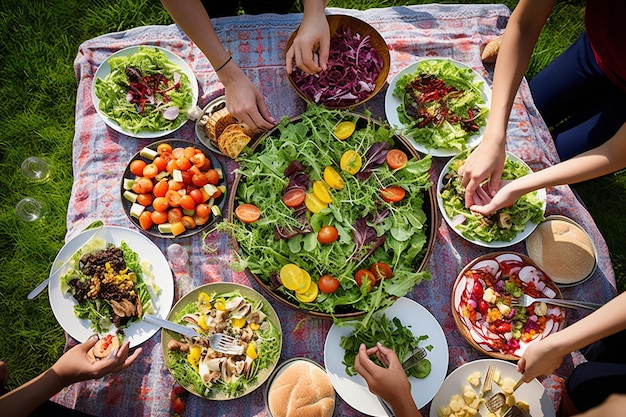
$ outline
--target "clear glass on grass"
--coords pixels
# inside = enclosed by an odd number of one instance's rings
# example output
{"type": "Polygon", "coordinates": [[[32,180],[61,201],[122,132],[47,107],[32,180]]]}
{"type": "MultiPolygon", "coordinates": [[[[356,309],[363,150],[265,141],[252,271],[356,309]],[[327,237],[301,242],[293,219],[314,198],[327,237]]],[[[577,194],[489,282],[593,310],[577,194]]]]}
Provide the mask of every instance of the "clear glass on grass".
{"type": "Polygon", "coordinates": [[[35,199],[31,197],[25,197],[17,203],[15,209],[18,216],[22,220],[27,222],[31,222],[37,220],[41,218],[46,214],[47,210],[47,205],[43,202],[35,199]]]}
{"type": "Polygon", "coordinates": [[[43,182],[49,179],[51,172],[51,166],[49,162],[43,158],[39,157],[27,157],[21,165],[21,170],[24,176],[30,180],[36,182],[43,182]]]}

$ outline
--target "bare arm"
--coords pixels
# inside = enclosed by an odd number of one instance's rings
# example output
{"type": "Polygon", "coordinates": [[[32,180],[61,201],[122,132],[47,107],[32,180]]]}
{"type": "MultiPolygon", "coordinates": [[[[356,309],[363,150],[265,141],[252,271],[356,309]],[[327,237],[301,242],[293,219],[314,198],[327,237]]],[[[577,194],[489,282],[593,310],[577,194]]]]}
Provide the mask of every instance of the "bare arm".
{"type": "Polygon", "coordinates": [[[141,352],[140,347],[129,357],[129,346],[128,342],[121,346],[116,355],[99,361],[93,362],[87,355],[88,350],[97,342],[98,338],[94,337],[83,343],[74,347],[68,351],[49,369],[37,377],[0,397],[0,408],[2,412],[14,417],[26,416],[63,388],[77,382],[90,379],[98,379],[110,373],[119,371],[128,367],[134,362],[141,352]]]}
{"type": "Polygon", "coordinates": [[[230,55],[223,46],[215,31],[208,14],[199,0],[162,0],[162,3],[172,18],[195,44],[200,48],[211,64],[217,70],[217,74],[226,91],[226,101],[229,112],[253,129],[270,129],[276,122],[270,114],[263,97],[259,91],[232,59],[229,61],[230,55]]]}
{"type": "Polygon", "coordinates": [[[518,370],[524,373],[523,379],[527,382],[540,375],[549,375],[560,366],[563,356],[590,344],[605,337],[626,329],[626,293],[622,293],[599,309],[573,324],[560,331],[555,333],[544,339],[529,346],[518,363],[518,370]]]}
{"type": "Polygon", "coordinates": [[[292,44],[286,54],[286,70],[289,75],[293,70],[293,61],[295,60],[297,66],[307,73],[316,73],[327,69],[327,62],[329,54],[330,36],[328,24],[325,15],[325,8],[328,0],[304,0],[304,17],[292,44]]]}
{"type": "Polygon", "coordinates": [[[469,208],[474,211],[487,215],[491,214],[501,208],[511,204],[519,197],[529,192],[542,188],[565,184],[572,184],[602,176],[617,171],[626,167],[626,122],[612,138],[602,145],[586,152],[571,159],[523,177],[509,183],[502,187],[489,202],[483,205],[474,205],[469,208]]]}
{"type": "Polygon", "coordinates": [[[492,91],[492,101],[488,120],[482,142],[466,161],[459,171],[463,178],[462,183],[466,188],[465,198],[466,206],[470,207],[474,202],[474,193],[483,181],[490,178],[487,190],[492,196],[499,188],[500,180],[505,160],[505,147],[508,122],[514,99],[529,62],[533,50],[540,33],[557,0],[521,0],[513,12],[505,30],[496,63],[492,91]]]}

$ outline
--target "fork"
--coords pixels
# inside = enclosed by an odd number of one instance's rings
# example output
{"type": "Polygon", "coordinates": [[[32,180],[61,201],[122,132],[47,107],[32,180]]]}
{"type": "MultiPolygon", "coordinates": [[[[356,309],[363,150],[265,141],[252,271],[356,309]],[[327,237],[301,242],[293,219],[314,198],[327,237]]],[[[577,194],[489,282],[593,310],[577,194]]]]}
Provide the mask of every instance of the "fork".
{"type": "Polygon", "coordinates": [[[192,328],[172,322],[150,314],[146,314],[143,318],[146,322],[184,335],[191,338],[199,338],[208,341],[210,347],[214,350],[221,353],[233,355],[238,355],[243,353],[244,346],[238,344],[237,338],[221,333],[215,333],[208,335],[202,335],[192,328]]]}
{"type": "MultiPolygon", "coordinates": [[[[506,402],[506,398],[503,392],[499,392],[490,397],[485,403],[486,408],[492,413],[495,413],[504,406],[506,402]]],[[[521,376],[513,388],[511,393],[515,392],[516,389],[523,384],[523,380],[521,376]]]]}
{"type": "Polygon", "coordinates": [[[544,302],[552,305],[570,308],[581,309],[586,309],[595,310],[601,307],[603,305],[601,304],[583,301],[573,300],[569,300],[546,298],[535,298],[530,296],[524,293],[518,300],[512,303],[513,306],[518,306],[527,307],[536,302],[544,302]]]}

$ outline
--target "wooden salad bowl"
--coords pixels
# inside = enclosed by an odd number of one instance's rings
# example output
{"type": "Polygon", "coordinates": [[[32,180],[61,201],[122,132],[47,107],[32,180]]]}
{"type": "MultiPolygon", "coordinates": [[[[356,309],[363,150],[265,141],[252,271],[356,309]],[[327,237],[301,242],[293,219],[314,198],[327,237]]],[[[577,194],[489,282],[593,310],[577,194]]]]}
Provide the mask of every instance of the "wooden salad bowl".
{"type": "MultiPolygon", "coordinates": [[[[388,47],[384,39],[377,30],[367,23],[357,18],[347,15],[326,15],[329,27],[331,38],[340,30],[345,30],[349,27],[353,34],[359,34],[370,37],[370,43],[378,52],[382,58],[383,62],[383,67],[376,80],[375,87],[371,94],[364,99],[347,106],[334,106],[323,103],[317,103],[329,108],[338,109],[347,109],[355,107],[368,101],[378,93],[386,83],[390,67],[390,55],[388,47]]],[[[304,94],[294,81],[292,75],[288,75],[289,82],[300,97],[308,103],[312,100],[304,94]]],[[[297,28],[289,38],[285,48],[285,55],[291,46],[298,32],[297,28]]]]}
{"type": "MultiPolygon", "coordinates": [[[[366,313],[360,310],[344,308],[331,314],[317,310],[301,308],[299,304],[288,298],[277,288],[269,283],[266,276],[264,280],[246,268],[246,273],[251,276],[256,283],[273,299],[290,308],[310,316],[326,319],[336,319],[358,318],[366,313]]],[[[427,270],[435,241],[437,214],[436,201],[434,193],[434,184],[424,191],[422,210],[426,216],[424,227],[427,240],[422,251],[423,258],[415,260],[415,272],[421,272],[427,270]]],[[[234,180],[227,204],[228,210],[228,220],[232,223],[239,220],[234,215],[237,196],[237,190],[242,180],[241,173],[237,173],[234,180]]],[[[403,150],[408,155],[409,159],[414,158],[420,159],[419,155],[406,139],[395,134],[395,148],[403,150]]],[[[279,125],[253,142],[250,147],[253,152],[261,147],[264,139],[272,137],[273,133],[278,131],[279,125]]],[[[345,112],[344,118],[349,117],[359,118],[357,122],[357,126],[367,123],[373,123],[380,127],[379,123],[364,116],[349,112],[345,112]]],[[[232,240],[235,250],[239,253],[245,255],[235,237],[233,235],[232,240]]],[[[302,119],[299,115],[291,119],[288,123],[298,122],[302,119]]]]}

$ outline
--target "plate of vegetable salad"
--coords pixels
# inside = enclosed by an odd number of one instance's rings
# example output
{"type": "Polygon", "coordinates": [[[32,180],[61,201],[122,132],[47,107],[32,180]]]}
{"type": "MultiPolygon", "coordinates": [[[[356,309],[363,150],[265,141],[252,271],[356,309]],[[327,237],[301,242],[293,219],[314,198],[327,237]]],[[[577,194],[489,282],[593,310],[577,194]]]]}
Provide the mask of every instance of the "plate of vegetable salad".
{"type": "Polygon", "coordinates": [[[428,352],[427,357],[408,370],[412,396],[418,408],[422,408],[432,400],[445,378],[448,366],[448,346],[444,332],[434,316],[422,305],[406,297],[400,297],[391,307],[379,312],[364,325],[358,321],[354,322],[346,321],[341,325],[333,324],[327,335],[324,348],[324,361],[327,372],[336,391],[349,405],[367,415],[383,417],[387,415],[375,395],[369,392],[367,384],[363,378],[353,371],[354,360],[361,341],[368,347],[373,347],[377,341],[388,347],[393,347],[402,362],[417,346],[426,348],[428,352]],[[347,369],[352,364],[352,370],[347,369]]]}
{"type": "Polygon", "coordinates": [[[224,176],[222,166],[213,153],[203,145],[180,139],[164,139],[148,145],[135,154],[127,166],[123,174],[120,188],[122,205],[130,221],[146,234],[159,238],[180,238],[190,236],[205,230],[222,217],[222,212],[227,199],[227,182],[224,176]]]}
{"type": "Polygon", "coordinates": [[[86,230],[77,235],[63,246],[52,265],[52,271],[60,267],[66,259],[71,259],[57,279],[50,280],[49,289],[49,299],[55,317],[64,330],[79,342],[83,342],[96,332],[101,335],[116,333],[129,342],[132,347],[139,345],[155,334],[158,328],[147,324],[140,319],[146,313],[165,318],[172,304],[174,296],[174,287],[172,275],[166,259],[158,247],[146,237],[138,232],[121,227],[105,226],[94,239],[88,240],[95,231],[86,230]]]}
{"type": "Polygon", "coordinates": [[[133,46],[116,52],[100,65],[95,74],[92,91],[92,98],[96,111],[108,126],[120,133],[137,138],[157,138],[176,131],[188,120],[187,111],[195,106],[198,98],[198,85],[196,77],[189,65],[173,52],[159,47],[149,46],[133,46]]]}
{"type": "Polygon", "coordinates": [[[542,297],[555,299],[562,298],[561,292],[553,281],[527,256],[513,252],[498,252],[481,256],[468,264],[460,273],[454,285],[452,295],[453,314],[458,328],[469,343],[482,352],[490,356],[507,360],[518,360],[530,344],[562,329],[566,323],[566,312],[563,308],[540,302],[534,303],[528,307],[514,306],[515,302],[524,294],[534,297],[542,297]]]}
{"type": "Polygon", "coordinates": [[[453,59],[440,58],[420,60],[404,68],[391,81],[385,97],[385,112],[389,124],[399,130],[419,152],[439,157],[448,157],[453,156],[466,149],[471,149],[479,144],[485,127],[491,100],[491,90],[485,79],[470,67],[453,59]]]}
{"type": "Polygon", "coordinates": [[[434,239],[434,200],[429,173],[430,157],[419,159],[402,139],[393,135],[391,129],[367,116],[311,105],[302,116],[291,120],[286,119],[254,144],[252,153],[244,156],[229,199],[230,223],[219,223],[217,229],[230,231],[236,242],[239,258],[231,267],[241,270],[247,269],[269,294],[279,302],[312,315],[330,318],[370,313],[390,305],[395,298],[403,296],[429,275],[426,267],[434,239]]]}
{"type": "MultiPolygon", "coordinates": [[[[443,217],[448,225],[460,236],[473,243],[484,247],[497,248],[507,247],[522,241],[530,235],[544,218],[547,197],[545,188],[527,194],[519,198],[512,206],[501,209],[491,216],[485,216],[471,211],[465,207],[464,196],[465,190],[461,183],[461,178],[458,171],[471,151],[466,151],[451,159],[442,170],[437,184],[437,201],[443,217]]],[[[529,174],[533,171],[522,159],[507,151],[502,177],[503,181],[513,180],[529,174]]]]}
{"type": "Polygon", "coordinates": [[[185,295],[175,304],[167,319],[193,328],[200,334],[224,333],[235,337],[241,347],[241,355],[231,355],[218,353],[211,349],[205,339],[195,337],[189,338],[163,329],[161,341],[166,364],[174,379],[194,395],[213,400],[227,400],[241,397],[260,387],[271,374],[278,362],[282,347],[282,333],[279,319],[274,309],[262,295],[247,286],[233,283],[212,283],[198,287],[185,295]]]}

